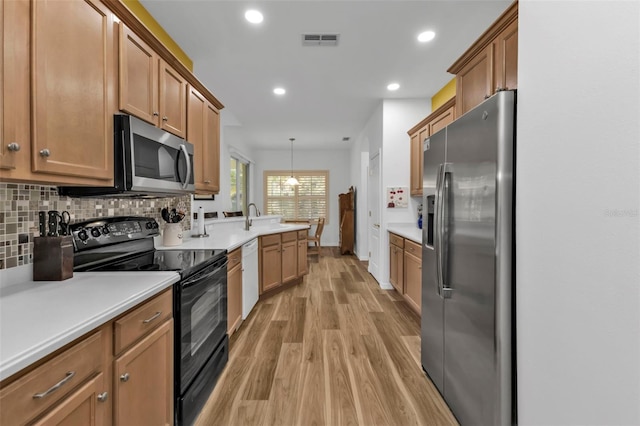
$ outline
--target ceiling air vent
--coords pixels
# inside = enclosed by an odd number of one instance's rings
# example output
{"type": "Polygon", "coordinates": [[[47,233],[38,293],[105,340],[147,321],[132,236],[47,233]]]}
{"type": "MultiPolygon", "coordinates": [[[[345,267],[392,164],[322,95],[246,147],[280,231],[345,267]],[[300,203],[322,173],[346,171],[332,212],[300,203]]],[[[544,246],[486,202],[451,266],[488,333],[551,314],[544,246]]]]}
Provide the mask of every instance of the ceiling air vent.
{"type": "Polygon", "coordinates": [[[337,46],[339,39],[339,34],[302,34],[302,42],[303,46],[337,46]]]}

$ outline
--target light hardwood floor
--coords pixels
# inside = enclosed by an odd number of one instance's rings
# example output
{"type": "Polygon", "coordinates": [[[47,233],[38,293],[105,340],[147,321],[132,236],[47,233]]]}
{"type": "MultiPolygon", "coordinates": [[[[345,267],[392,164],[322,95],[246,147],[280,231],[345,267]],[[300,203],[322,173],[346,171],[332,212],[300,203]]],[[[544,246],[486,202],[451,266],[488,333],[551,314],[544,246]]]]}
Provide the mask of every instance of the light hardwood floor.
{"type": "Polygon", "coordinates": [[[310,257],[310,272],[303,283],[258,303],[231,340],[229,362],[195,425],[364,425],[449,425],[457,423],[432,383],[427,379],[420,365],[420,320],[407,306],[400,295],[394,291],[381,290],[364,265],[352,256],[340,256],[334,248],[324,247],[322,257],[310,257]]]}

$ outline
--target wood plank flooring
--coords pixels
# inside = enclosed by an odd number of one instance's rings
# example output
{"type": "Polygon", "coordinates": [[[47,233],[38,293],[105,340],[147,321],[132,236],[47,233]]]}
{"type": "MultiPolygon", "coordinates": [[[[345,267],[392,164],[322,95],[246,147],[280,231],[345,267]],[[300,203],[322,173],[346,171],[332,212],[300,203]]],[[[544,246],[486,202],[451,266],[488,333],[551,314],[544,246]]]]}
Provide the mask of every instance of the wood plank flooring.
{"type": "Polygon", "coordinates": [[[237,332],[232,336],[229,361],[214,390],[197,420],[195,425],[288,425],[456,425],[456,421],[432,383],[426,377],[420,365],[420,321],[395,291],[381,290],[364,265],[352,256],[340,256],[335,248],[325,247],[321,256],[310,257],[310,271],[301,284],[258,303],[237,332]]]}

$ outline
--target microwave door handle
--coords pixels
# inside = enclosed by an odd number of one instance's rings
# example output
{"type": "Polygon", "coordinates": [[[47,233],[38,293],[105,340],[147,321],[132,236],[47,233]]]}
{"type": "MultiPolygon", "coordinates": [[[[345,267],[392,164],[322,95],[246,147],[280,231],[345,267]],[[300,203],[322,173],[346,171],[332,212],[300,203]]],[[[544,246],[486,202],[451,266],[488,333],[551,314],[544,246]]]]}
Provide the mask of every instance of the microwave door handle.
{"type": "Polygon", "coordinates": [[[188,152],[185,145],[184,144],[180,144],[180,148],[183,153],[185,158],[187,171],[186,174],[184,181],[182,183],[182,189],[186,189],[189,184],[191,177],[192,170],[191,169],[191,161],[190,161],[188,152]]]}

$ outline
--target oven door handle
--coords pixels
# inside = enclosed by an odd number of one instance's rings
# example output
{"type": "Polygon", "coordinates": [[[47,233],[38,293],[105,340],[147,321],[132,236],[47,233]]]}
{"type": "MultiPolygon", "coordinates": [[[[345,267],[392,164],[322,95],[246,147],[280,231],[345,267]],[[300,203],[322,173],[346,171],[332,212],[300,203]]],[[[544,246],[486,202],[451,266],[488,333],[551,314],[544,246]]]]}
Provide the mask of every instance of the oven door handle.
{"type": "Polygon", "coordinates": [[[180,287],[186,288],[198,283],[198,282],[211,277],[212,276],[217,274],[225,268],[226,268],[229,260],[225,259],[224,263],[223,263],[210,272],[206,272],[206,269],[197,273],[195,276],[189,277],[185,280],[180,283],[180,287]]]}

